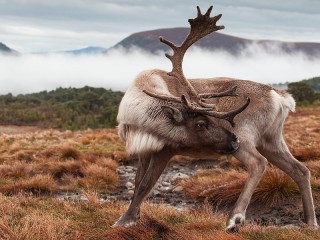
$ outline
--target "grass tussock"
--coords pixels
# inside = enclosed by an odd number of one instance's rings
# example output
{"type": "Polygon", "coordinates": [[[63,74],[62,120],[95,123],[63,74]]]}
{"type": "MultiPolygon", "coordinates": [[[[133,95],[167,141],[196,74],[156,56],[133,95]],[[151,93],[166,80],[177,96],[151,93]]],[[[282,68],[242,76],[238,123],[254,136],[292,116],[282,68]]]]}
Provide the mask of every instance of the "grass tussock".
{"type": "Polygon", "coordinates": [[[115,171],[105,167],[96,164],[92,165],[87,165],[84,169],[84,174],[85,176],[89,176],[91,177],[84,178],[80,181],[79,182],[80,185],[85,187],[87,189],[94,189],[98,190],[105,189],[114,190],[117,185],[119,181],[119,178],[115,171]]]}
{"type": "MultiPolygon", "coordinates": [[[[217,204],[227,205],[235,203],[244,187],[247,176],[246,173],[233,170],[211,169],[201,170],[193,176],[180,182],[180,185],[184,187],[187,196],[194,199],[203,200],[208,200],[217,204]]],[[[297,187],[293,180],[281,171],[274,168],[269,168],[262,178],[258,186],[255,190],[252,198],[252,202],[259,202],[266,205],[273,206],[280,204],[285,200],[298,194],[299,192],[297,187]]]]}
{"type": "Polygon", "coordinates": [[[267,205],[271,206],[275,206],[282,203],[300,193],[297,186],[289,176],[284,173],[280,170],[275,168],[269,168],[266,172],[262,178],[258,186],[254,192],[252,199],[252,202],[261,202],[267,205]]]}
{"type": "Polygon", "coordinates": [[[179,184],[184,188],[187,196],[193,199],[203,200],[207,199],[216,203],[222,202],[226,204],[230,204],[236,201],[244,185],[244,182],[247,176],[246,172],[239,172],[235,170],[227,170],[229,171],[217,168],[212,169],[207,169],[199,170],[196,174],[189,178],[181,180],[179,184]]]}
{"type": "Polygon", "coordinates": [[[71,147],[66,147],[61,149],[61,158],[66,160],[67,159],[72,159],[76,160],[80,158],[80,154],[79,151],[71,147]]]}
{"type": "Polygon", "coordinates": [[[1,193],[10,194],[15,194],[22,191],[27,192],[38,195],[41,194],[51,194],[56,192],[58,188],[58,185],[54,180],[51,175],[45,174],[46,175],[40,174],[32,177],[23,179],[19,179],[19,180],[0,185],[0,191],[1,193]]]}

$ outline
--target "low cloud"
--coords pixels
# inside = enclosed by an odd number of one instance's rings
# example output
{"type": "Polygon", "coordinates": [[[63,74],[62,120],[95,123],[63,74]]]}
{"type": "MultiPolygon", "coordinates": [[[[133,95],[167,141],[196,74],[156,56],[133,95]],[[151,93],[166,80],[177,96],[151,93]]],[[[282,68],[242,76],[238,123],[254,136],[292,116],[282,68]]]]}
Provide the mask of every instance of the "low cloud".
{"type": "MultiPolygon", "coordinates": [[[[169,71],[171,67],[171,63],[163,54],[153,55],[137,49],[133,49],[129,51],[118,49],[110,52],[106,55],[82,55],[78,56],[63,54],[38,55],[34,54],[16,56],[0,55],[0,94],[5,94],[10,93],[14,94],[39,92],[45,90],[52,90],[58,87],[81,87],[85,86],[102,87],[109,89],[125,91],[138,73],[142,70],[156,68],[163,69],[169,71]]],[[[199,49],[190,49],[191,51],[186,54],[184,64],[185,75],[190,78],[201,77],[217,77],[221,76],[247,79],[267,84],[276,83],[292,82],[320,75],[320,58],[314,59],[309,59],[301,54],[290,55],[280,51],[269,53],[259,47],[252,45],[243,51],[241,55],[236,57],[224,52],[212,52],[199,49]]]]}

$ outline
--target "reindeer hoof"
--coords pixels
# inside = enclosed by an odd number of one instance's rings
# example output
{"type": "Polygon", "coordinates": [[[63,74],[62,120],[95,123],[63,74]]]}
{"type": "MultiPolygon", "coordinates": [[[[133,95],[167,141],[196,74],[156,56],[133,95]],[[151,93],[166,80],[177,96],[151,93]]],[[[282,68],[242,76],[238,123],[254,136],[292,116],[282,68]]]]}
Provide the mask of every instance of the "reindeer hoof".
{"type": "Polygon", "coordinates": [[[127,219],[124,217],[120,217],[111,227],[111,228],[120,227],[130,227],[135,225],[136,224],[136,220],[131,219],[127,219]]]}
{"type": "Polygon", "coordinates": [[[241,213],[240,213],[233,215],[227,222],[226,232],[231,233],[237,232],[239,230],[239,226],[243,224],[245,220],[245,216],[241,213]]]}

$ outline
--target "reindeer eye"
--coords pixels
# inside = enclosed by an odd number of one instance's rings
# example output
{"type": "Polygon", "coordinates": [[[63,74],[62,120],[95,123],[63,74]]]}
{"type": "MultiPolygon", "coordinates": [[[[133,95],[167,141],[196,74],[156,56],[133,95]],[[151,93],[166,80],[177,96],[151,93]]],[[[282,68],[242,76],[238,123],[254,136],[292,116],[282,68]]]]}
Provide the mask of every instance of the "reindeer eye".
{"type": "Polygon", "coordinates": [[[205,121],[201,120],[197,122],[195,126],[196,128],[196,129],[200,130],[207,127],[207,123],[205,121]]]}

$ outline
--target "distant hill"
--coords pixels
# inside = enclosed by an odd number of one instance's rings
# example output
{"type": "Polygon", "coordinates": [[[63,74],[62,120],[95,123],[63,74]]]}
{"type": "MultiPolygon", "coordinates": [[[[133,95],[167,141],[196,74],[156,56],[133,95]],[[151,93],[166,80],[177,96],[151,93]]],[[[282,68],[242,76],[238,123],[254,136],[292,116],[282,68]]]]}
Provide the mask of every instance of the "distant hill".
{"type": "Polygon", "coordinates": [[[106,52],[106,48],[91,46],[88,47],[80,49],[65,51],[63,53],[78,55],[89,55],[100,54],[104,52],[105,50],[106,52]]]}
{"type": "Polygon", "coordinates": [[[107,90],[103,88],[84,87],[82,88],[58,88],[52,91],[44,91],[37,93],[14,96],[12,94],[0,95],[0,125],[18,125],[37,126],[51,128],[69,129],[74,130],[92,128],[98,128],[115,127],[116,123],[116,117],[120,101],[123,95],[122,92],[107,90]]]}
{"type": "Polygon", "coordinates": [[[0,53],[11,54],[18,54],[18,52],[10,48],[4,44],[0,42],[0,53]]]}
{"type": "MultiPolygon", "coordinates": [[[[320,57],[320,43],[298,42],[289,42],[266,40],[251,40],[223,34],[219,32],[214,33],[209,35],[198,41],[195,46],[212,50],[221,50],[226,51],[234,55],[241,53],[241,50],[251,44],[255,44],[262,47],[271,52],[277,50],[278,48],[287,53],[302,53],[310,57],[320,57]]],[[[169,47],[159,41],[159,35],[177,44],[181,43],[189,32],[189,28],[170,28],[168,29],[162,29],[140,32],[132,34],[115,45],[111,48],[116,48],[121,47],[127,49],[133,47],[137,47],[153,53],[160,51],[168,51],[169,47]]]]}
{"type": "Polygon", "coordinates": [[[58,51],[52,52],[34,52],[33,54],[45,55],[50,54],[62,54],[79,55],[92,55],[103,54],[106,50],[106,48],[94,46],[90,46],[88,47],[79,49],[71,50],[58,51]]]}

